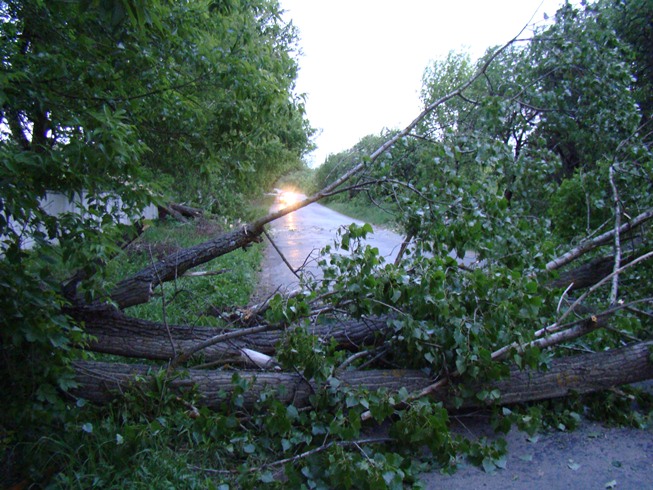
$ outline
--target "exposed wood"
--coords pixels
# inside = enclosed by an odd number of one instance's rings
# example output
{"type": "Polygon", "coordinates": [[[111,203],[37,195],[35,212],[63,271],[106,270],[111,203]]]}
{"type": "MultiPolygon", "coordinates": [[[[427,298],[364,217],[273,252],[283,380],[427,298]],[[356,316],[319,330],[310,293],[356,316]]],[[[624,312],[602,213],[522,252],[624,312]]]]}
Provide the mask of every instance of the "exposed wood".
{"type": "MultiPolygon", "coordinates": [[[[509,377],[502,381],[474,387],[478,392],[482,389],[499,389],[501,394],[498,404],[505,405],[567,396],[572,393],[584,394],[653,378],[653,363],[650,358],[653,340],[618,349],[591,354],[572,356],[553,360],[548,371],[518,370],[513,368],[509,377]]],[[[149,375],[156,371],[155,367],[136,364],[104,363],[88,361],[79,361],[74,364],[78,386],[71,394],[99,404],[110,402],[134,384],[144,383],[149,389],[149,375]]],[[[273,390],[281,402],[299,407],[308,406],[310,402],[309,398],[316,388],[298,373],[258,371],[238,371],[239,377],[252,385],[244,394],[244,408],[251,408],[264,390],[273,390]]],[[[220,408],[234,389],[232,382],[233,371],[190,370],[181,372],[169,380],[168,387],[175,392],[183,392],[195,387],[201,396],[200,403],[212,409],[220,408]]],[[[345,386],[375,390],[383,388],[394,393],[404,386],[409,392],[421,391],[433,381],[424,372],[415,370],[370,370],[366,371],[346,371],[339,374],[338,379],[345,386]]],[[[444,386],[430,395],[443,402],[447,407],[453,408],[452,397],[456,386],[444,386]]],[[[488,404],[477,399],[467,399],[460,408],[469,408],[483,406],[488,404]]]]}
{"type": "Polygon", "coordinates": [[[208,271],[188,271],[184,273],[181,277],[204,277],[221,275],[226,273],[231,272],[231,269],[218,269],[220,270],[208,271]]]}

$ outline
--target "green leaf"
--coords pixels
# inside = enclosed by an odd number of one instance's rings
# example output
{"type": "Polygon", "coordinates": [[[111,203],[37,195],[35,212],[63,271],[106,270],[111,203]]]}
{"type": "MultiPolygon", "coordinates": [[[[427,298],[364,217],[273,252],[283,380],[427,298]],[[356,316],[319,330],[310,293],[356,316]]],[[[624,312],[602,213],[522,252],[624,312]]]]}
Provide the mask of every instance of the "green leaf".
{"type": "Polygon", "coordinates": [[[286,411],[287,415],[290,420],[294,420],[298,419],[299,415],[297,408],[293,405],[289,405],[286,409],[286,411]]]}
{"type": "Polygon", "coordinates": [[[482,464],[483,470],[487,473],[491,474],[494,473],[497,467],[494,460],[491,458],[487,457],[483,459],[482,464]]]}

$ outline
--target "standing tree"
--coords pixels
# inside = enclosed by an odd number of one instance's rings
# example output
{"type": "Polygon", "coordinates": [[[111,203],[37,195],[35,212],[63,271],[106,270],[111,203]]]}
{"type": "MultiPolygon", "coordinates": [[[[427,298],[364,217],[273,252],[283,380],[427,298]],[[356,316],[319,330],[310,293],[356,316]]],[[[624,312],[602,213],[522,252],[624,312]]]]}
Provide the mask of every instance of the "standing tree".
{"type": "Polygon", "coordinates": [[[1,67],[0,78],[0,311],[2,392],[12,394],[12,402],[3,409],[3,426],[9,427],[55,413],[50,403],[61,402],[57,391],[69,389],[73,380],[66,366],[80,354],[74,348],[88,341],[82,325],[74,324],[62,311],[75,289],[86,302],[103,296],[111,286],[105,273],[106,264],[115,257],[131,227],[119,225],[122,214],[137,217],[146,204],[181,197],[210,205],[226,216],[240,208],[239,202],[299,165],[310,135],[300,98],[293,92],[297,69],[293,54],[297,37],[293,27],[282,22],[276,1],[217,2],[134,2],[130,0],[51,2],[23,0],[0,2],[1,67]],[[54,216],[47,209],[47,194],[59,193],[72,199],[83,195],[84,209],[54,216]]]}

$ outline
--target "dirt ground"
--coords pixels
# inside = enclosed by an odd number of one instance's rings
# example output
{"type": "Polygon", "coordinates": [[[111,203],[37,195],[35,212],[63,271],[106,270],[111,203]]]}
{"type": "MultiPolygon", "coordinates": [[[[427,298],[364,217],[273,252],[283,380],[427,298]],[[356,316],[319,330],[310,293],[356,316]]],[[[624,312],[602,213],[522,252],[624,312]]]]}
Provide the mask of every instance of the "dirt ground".
{"type": "MultiPolygon", "coordinates": [[[[551,432],[531,437],[527,434],[514,429],[505,437],[508,444],[507,463],[505,469],[499,469],[492,473],[486,473],[482,468],[462,464],[454,475],[443,475],[438,472],[425,473],[420,479],[427,489],[543,489],[552,490],[573,489],[577,490],[596,489],[640,490],[653,489],[653,430],[641,430],[622,428],[607,428],[594,422],[584,421],[578,429],[568,432],[551,432]]],[[[460,418],[457,429],[470,435],[493,437],[485,418],[460,418]]]]}

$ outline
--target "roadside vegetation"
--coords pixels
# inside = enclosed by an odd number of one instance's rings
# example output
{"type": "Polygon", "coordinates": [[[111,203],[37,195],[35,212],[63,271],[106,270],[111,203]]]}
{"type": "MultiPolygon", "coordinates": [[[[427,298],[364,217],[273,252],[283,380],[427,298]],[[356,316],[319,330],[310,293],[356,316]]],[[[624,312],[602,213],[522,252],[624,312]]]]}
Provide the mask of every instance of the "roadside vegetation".
{"type": "Polygon", "coordinates": [[[653,399],[634,388],[593,392],[653,375],[651,356],[653,277],[650,221],[653,217],[651,132],[652,86],[650,1],[601,0],[577,7],[566,4],[528,40],[490,49],[479,61],[457,52],[425,68],[422,93],[424,110],[412,126],[369,137],[310,172],[302,162],[313,132],[304,117],[303,98],[295,92],[297,32],[281,20],[278,3],[266,0],[172,2],[119,0],[54,2],[25,0],[1,3],[0,142],[0,363],[4,403],[0,419],[1,482],[6,485],[64,488],[399,488],[419,485],[419,471],[436,468],[449,473],[464,459],[491,471],[505,464],[505,444],[467,438],[450,431],[450,418],[461,409],[487,409],[496,431],[573,428],[583,416],[641,428],[650,427],[653,399]],[[251,213],[245,205],[276,185],[311,190],[351,209],[380,208],[413,246],[392,265],[362,241],[371,226],[342,228],[322,258],[323,280],[307,281],[299,294],[249,306],[265,225],[282,214],[251,213]],[[121,196],[126,211],[137,218],[144,204],[182,201],[203,211],[190,220],[122,225],[110,196],[121,196]],[[88,194],[86,211],[50,216],[40,201],[47,191],[88,194]],[[537,384],[549,373],[559,373],[557,382],[525,390],[518,380],[537,384]],[[474,249],[479,263],[461,267],[451,254],[461,256],[474,249]],[[563,369],[582,360],[584,378],[563,369]],[[539,395],[567,400],[540,401],[539,395]]]}

